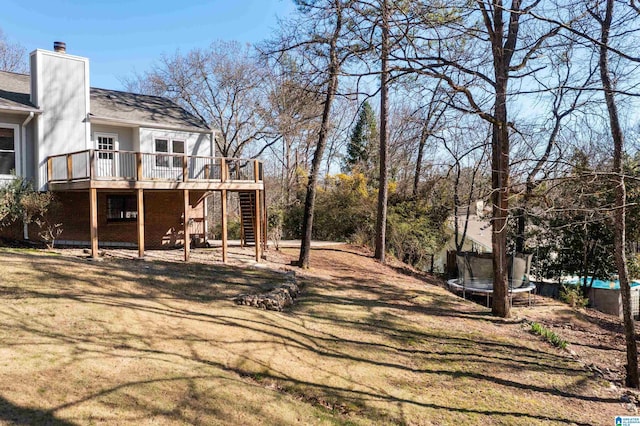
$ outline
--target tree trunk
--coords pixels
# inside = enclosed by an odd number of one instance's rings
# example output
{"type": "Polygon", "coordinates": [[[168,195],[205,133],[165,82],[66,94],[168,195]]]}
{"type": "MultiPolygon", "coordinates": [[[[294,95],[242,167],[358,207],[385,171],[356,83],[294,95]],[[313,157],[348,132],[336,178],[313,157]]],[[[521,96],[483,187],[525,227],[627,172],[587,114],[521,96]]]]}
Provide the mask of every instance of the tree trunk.
{"type": "Polygon", "coordinates": [[[428,121],[425,120],[421,132],[417,154],[413,185],[412,191],[412,195],[415,199],[418,194],[418,190],[422,169],[422,165],[424,150],[429,133],[429,128],[428,121]]]}
{"type": "Polygon", "coordinates": [[[387,142],[388,134],[387,130],[388,112],[388,77],[389,35],[389,10],[387,0],[382,0],[382,25],[381,68],[380,114],[380,174],[379,181],[375,249],[375,256],[381,263],[385,263],[386,239],[387,206],[388,196],[388,149],[387,142]]]}
{"type": "Polygon", "coordinates": [[[302,268],[309,268],[309,259],[315,204],[317,185],[323,155],[326,144],[330,121],[330,115],[332,103],[338,86],[339,62],[337,47],[337,43],[341,32],[342,22],[342,11],[339,0],[336,3],[336,18],[334,32],[330,40],[329,53],[328,84],[324,104],[321,124],[316,148],[313,159],[307,187],[303,220],[303,229],[301,245],[299,257],[299,266],[302,268]]]}
{"type": "Polygon", "coordinates": [[[516,14],[521,2],[514,0],[511,6],[511,17],[508,28],[508,34],[505,42],[504,31],[503,6],[501,0],[493,0],[493,29],[491,38],[495,81],[495,93],[494,114],[492,126],[492,194],[493,209],[492,230],[492,246],[494,273],[492,314],[506,318],[510,316],[510,307],[508,291],[508,266],[506,249],[509,187],[509,162],[510,152],[507,113],[507,93],[509,73],[509,65],[514,52],[517,39],[519,14],[516,14]]]}
{"type": "Polygon", "coordinates": [[[493,265],[494,269],[493,296],[492,311],[494,315],[506,318],[510,316],[510,306],[508,294],[508,266],[506,248],[508,205],[509,143],[506,116],[506,91],[498,91],[495,117],[496,121],[493,125],[492,150],[492,176],[493,190],[492,199],[493,203],[492,236],[493,265]]]}
{"type": "Polygon", "coordinates": [[[637,388],[640,386],[640,380],[638,372],[638,357],[634,322],[631,311],[631,296],[625,250],[625,233],[626,229],[625,216],[626,192],[622,161],[624,149],[624,141],[614,97],[613,88],[608,69],[608,42],[614,7],[614,0],[606,0],[606,9],[605,16],[601,23],[601,41],[599,59],[599,66],[609,118],[612,138],[614,143],[613,169],[615,190],[614,229],[614,252],[619,278],[623,304],[623,313],[627,353],[626,380],[626,386],[637,388]]]}
{"type": "MultiPolygon", "coordinates": [[[[526,211],[526,207],[520,207],[517,211],[516,217],[517,223],[516,236],[515,251],[518,253],[524,253],[525,249],[525,244],[526,240],[525,236],[527,219],[526,211]]],[[[523,201],[523,205],[526,206],[526,195],[523,201]]]]}
{"type": "Polygon", "coordinates": [[[284,164],[285,171],[283,173],[283,187],[285,194],[285,201],[287,206],[289,206],[291,202],[291,189],[292,179],[290,159],[290,145],[289,145],[286,137],[283,137],[283,143],[285,163],[284,164]]]}

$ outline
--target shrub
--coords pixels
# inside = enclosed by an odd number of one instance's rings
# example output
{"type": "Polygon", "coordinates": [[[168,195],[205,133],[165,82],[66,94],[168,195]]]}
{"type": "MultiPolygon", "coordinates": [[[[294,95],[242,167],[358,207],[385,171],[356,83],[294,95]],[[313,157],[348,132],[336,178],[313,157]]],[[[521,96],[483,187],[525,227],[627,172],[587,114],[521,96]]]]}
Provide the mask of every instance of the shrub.
{"type": "MultiPolygon", "coordinates": [[[[227,223],[227,238],[235,240],[240,239],[241,233],[241,226],[239,221],[229,220],[227,223]]],[[[222,229],[221,224],[216,224],[213,230],[213,235],[222,236],[222,229]]]]}
{"type": "Polygon", "coordinates": [[[53,248],[55,241],[62,233],[62,223],[57,223],[51,219],[57,214],[61,207],[60,203],[51,192],[38,192],[32,191],[25,194],[20,201],[23,213],[25,223],[35,223],[40,229],[39,235],[46,244],[49,249],[53,248]]]}
{"type": "Polygon", "coordinates": [[[0,186],[0,227],[10,226],[17,221],[23,219],[24,215],[24,210],[21,201],[27,195],[34,192],[34,189],[29,181],[21,177],[16,177],[6,184],[0,186]]]}
{"type": "Polygon", "coordinates": [[[581,286],[563,285],[560,290],[560,300],[568,304],[573,308],[578,307],[583,308],[588,305],[588,298],[583,293],[580,287],[581,286]]]}
{"type": "MultiPolygon", "coordinates": [[[[367,187],[365,175],[359,173],[351,175],[341,174],[327,177],[323,187],[318,187],[315,206],[312,238],[321,240],[342,241],[351,241],[353,236],[373,229],[375,222],[375,209],[376,193],[371,191],[367,187]]],[[[284,212],[283,229],[283,238],[300,238],[302,233],[302,225],[304,209],[304,198],[305,194],[301,192],[298,196],[298,201],[287,207],[284,212]]],[[[363,240],[369,240],[366,236],[363,240]]]]}
{"type": "MultiPolygon", "coordinates": [[[[312,238],[333,241],[346,241],[361,245],[374,246],[377,210],[377,189],[368,186],[367,177],[362,173],[354,173],[350,175],[342,174],[326,177],[324,185],[318,188],[315,211],[312,238]]],[[[426,263],[444,242],[444,223],[449,211],[424,200],[409,200],[395,192],[396,184],[392,182],[389,186],[390,198],[387,219],[387,250],[403,261],[416,266],[426,263]]],[[[304,206],[300,200],[304,195],[299,193],[299,200],[284,210],[283,231],[285,238],[300,238],[304,206]]]]}
{"type": "Polygon", "coordinates": [[[279,250],[279,243],[281,239],[283,230],[284,214],[283,209],[277,207],[273,207],[269,206],[267,215],[268,229],[268,238],[271,239],[274,244],[276,250],[279,250]]]}
{"type": "Polygon", "coordinates": [[[436,208],[421,201],[400,201],[389,208],[387,228],[387,247],[396,257],[406,263],[416,266],[422,266],[438,249],[444,242],[443,225],[447,215],[442,213],[443,209],[436,208]]]}
{"type": "Polygon", "coordinates": [[[51,220],[57,215],[60,205],[52,192],[39,192],[34,189],[32,183],[22,177],[16,177],[10,182],[0,189],[0,227],[8,226],[20,220],[25,224],[35,223],[40,229],[39,235],[49,248],[52,248],[56,239],[62,232],[62,224],[51,220]]]}
{"type": "Polygon", "coordinates": [[[640,255],[633,255],[633,254],[628,256],[627,260],[627,264],[629,277],[631,279],[636,279],[640,278],[640,255]]]}
{"type": "Polygon", "coordinates": [[[284,215],[283,222],[282,237],[286,239],[300,239],[302,234],[302,224],[303,218],[304,206],[301,202],[296,202],[283,209],[284,215]]]}

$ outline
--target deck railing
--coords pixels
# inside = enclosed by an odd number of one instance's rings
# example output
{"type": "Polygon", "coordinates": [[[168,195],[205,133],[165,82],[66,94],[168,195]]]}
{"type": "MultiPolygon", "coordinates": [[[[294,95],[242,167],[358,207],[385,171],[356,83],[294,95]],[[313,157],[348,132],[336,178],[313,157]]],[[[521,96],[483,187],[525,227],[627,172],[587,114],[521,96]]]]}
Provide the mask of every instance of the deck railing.
{"type": "Polygon", "coordinates": [[[48,181],[54,183],[90,180],[133,181],[164,181],[185,182],[189,181],[220,182],[240,181],[245,182],[259,182],[263,180],[263,169],[262,164],[259,160],[232,158],[197,156],[190,156],[182,154],[154,153],[147,153],[124,151],[94,150],[81,151],[51,156],[47,161],[47,171],[48,181]]]}

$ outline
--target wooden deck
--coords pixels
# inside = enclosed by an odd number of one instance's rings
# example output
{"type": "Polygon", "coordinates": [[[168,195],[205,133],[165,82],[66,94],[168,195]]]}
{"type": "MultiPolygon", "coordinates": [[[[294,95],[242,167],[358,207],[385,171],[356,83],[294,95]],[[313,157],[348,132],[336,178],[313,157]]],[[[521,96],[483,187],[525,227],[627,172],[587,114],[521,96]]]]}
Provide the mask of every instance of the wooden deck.
{"type": "Polygon", "coordinates": [[[264,188],[263,164],[259,160],[232,158],[194,156],[179,154],[100,150],[86,150],[52,156],[47,159],[47,180],[49,191],[88,191],[90,196],[90,233],[92,258],[98,257],[98,232],[97,191],[130,190],[136,194],[137,204],[137,236],[139,257],[145,257],[145,223],[144,190],[180,190],[183,194],[184,261],[188,261],[190,249],[189,218],[189,191],[220,191],[222,203],[222,260],[227,263],[227,191],[237,191],[251,194],[250,215],[245,219],[251,226],[254,240],[256,261],[260,262],[263,244],[266,240],[266,210],[264,188]]]}
{"type": "Polygon", "coordinates": [[[251,159],[194,156],[160,153],[148,153],[123,151],[85,150],[48,157],[47,163],[47,179],[50,190],[55,191],[98,189],[193,190],[216,191],[226,190],[233,191],[264,190],[262,161],[251,159]]]}

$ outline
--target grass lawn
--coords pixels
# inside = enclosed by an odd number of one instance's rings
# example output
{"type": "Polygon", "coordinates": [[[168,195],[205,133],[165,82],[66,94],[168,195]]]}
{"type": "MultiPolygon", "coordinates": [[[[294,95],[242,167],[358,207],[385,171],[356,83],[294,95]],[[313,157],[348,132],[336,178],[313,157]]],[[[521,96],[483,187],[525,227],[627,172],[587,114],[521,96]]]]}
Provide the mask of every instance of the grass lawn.
{"type": "Polygon", "coordinates": [[[240,293],[258,291],[283,281],[284,261],[268,263],[268,268],[160,261],[137,261],[108,258],[100,262],[34,251],[0,249],[0,424],[231,424],[256,425],[311,424],[530,425],[541,424],[613,424],[614,415],[630,415],[620,401],[620,391],[595,378],[564,351],[550,345],[517,320],[495,320],[484,307],[457,298],[440,288],[376,263],[356,250],[343,246],[312,251],[312,269],[297,276],[306,285],[294,309],[281,313],[234,305],[230,298],[240,293]]]}

